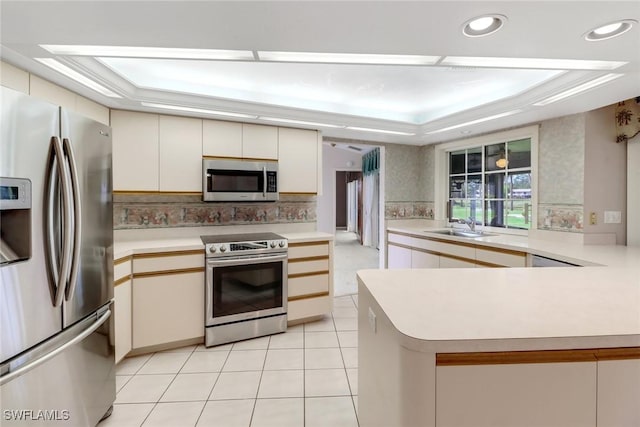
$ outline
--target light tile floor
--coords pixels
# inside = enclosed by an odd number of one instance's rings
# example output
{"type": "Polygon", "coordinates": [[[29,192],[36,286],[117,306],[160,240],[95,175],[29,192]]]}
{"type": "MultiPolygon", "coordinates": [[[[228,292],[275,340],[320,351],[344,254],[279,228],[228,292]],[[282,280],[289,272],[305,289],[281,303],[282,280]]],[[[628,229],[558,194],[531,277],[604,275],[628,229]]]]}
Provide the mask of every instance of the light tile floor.
{"type": "Polygon", "coordinates": [[[201,426],[232,427],[347,427],[358,426],[357,411],[357,374],[358,370],[357,343],[357,295],[335,297],[333,314],[317,321],[289,328],[286,333],[209,348],[199,345],[124,359],[116,368],[116,380],[117,394],[113,414],[98,426],[102,427],[155,426],[178,427],[201,426]]]}

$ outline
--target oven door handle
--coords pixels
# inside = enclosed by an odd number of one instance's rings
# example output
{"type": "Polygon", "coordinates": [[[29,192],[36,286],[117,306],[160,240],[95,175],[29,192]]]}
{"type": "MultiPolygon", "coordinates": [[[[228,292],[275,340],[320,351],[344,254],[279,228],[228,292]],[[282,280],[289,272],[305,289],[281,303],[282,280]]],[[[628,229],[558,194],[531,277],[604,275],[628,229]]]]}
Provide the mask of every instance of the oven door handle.
{"type": "Polygon", "coordinates": [[[224,259],[207,259],[207,265],[212,267],[230,265],[241,265],[246,264],[261,263],[273,261],[281,261],[287,259],[287,254],[286,253],[282,254],[274,255],[251,256],[251,255],[244,257],[236,257],[224,259]]]}

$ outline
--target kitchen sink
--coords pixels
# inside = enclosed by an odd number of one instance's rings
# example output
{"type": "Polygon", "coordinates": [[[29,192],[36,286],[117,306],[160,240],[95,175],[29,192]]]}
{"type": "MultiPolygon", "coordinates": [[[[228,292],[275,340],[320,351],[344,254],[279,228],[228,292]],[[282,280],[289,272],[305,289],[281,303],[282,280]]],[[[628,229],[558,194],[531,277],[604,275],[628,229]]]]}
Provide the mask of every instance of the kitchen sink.
{"type": "Polygon", "coordinates": [[[493,233],[489,233],[481,231],[464,230],[454,229],[444,229],[440,230],[425,230],[426,232],[453,236],[469,238],[475,238],[491,236],[497,235],[493,233]]]}

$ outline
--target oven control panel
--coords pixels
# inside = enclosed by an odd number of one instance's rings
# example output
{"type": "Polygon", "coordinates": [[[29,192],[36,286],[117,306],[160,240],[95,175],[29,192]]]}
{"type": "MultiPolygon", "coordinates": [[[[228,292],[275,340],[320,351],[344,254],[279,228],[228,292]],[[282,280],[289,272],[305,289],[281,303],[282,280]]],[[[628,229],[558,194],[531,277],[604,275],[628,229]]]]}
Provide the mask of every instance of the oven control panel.
{"type": "Polygon", "coordinates": [[[244,253],[249,254],[275,252],[280,252],[288,248],[288,244],[286,239],[280,239],[276,240],[268,240],[244,242],[207,243],[205,247],[206,256],[218,256],[234,254],[239,255],[244,253]]]}

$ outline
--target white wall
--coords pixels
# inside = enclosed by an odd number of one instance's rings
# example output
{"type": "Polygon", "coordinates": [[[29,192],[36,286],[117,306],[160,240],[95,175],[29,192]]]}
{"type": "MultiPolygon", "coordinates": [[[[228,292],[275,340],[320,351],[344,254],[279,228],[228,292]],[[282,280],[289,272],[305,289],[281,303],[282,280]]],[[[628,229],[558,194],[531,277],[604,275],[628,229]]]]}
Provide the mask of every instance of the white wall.
{"type": "Polygon", "coordinates": [[[317,230],[333,234],[335,230],[335,172],[341,170],[360,171],[362,163],[361,154],[355,152],[333,147],[326,142],[323,146],[323,171],[322,175],[323,183],[323,194],[317,197],[317,230]],[[346,166],[349,161],[353,162],[353,166],[346,166]]]}
{"type": "Polygon", "coordinates": [[[627,245],[632,246],[640,246],[640,191],[637,184],[640,183],[640,135],[627,142],[627,220],[627,245]]]}

